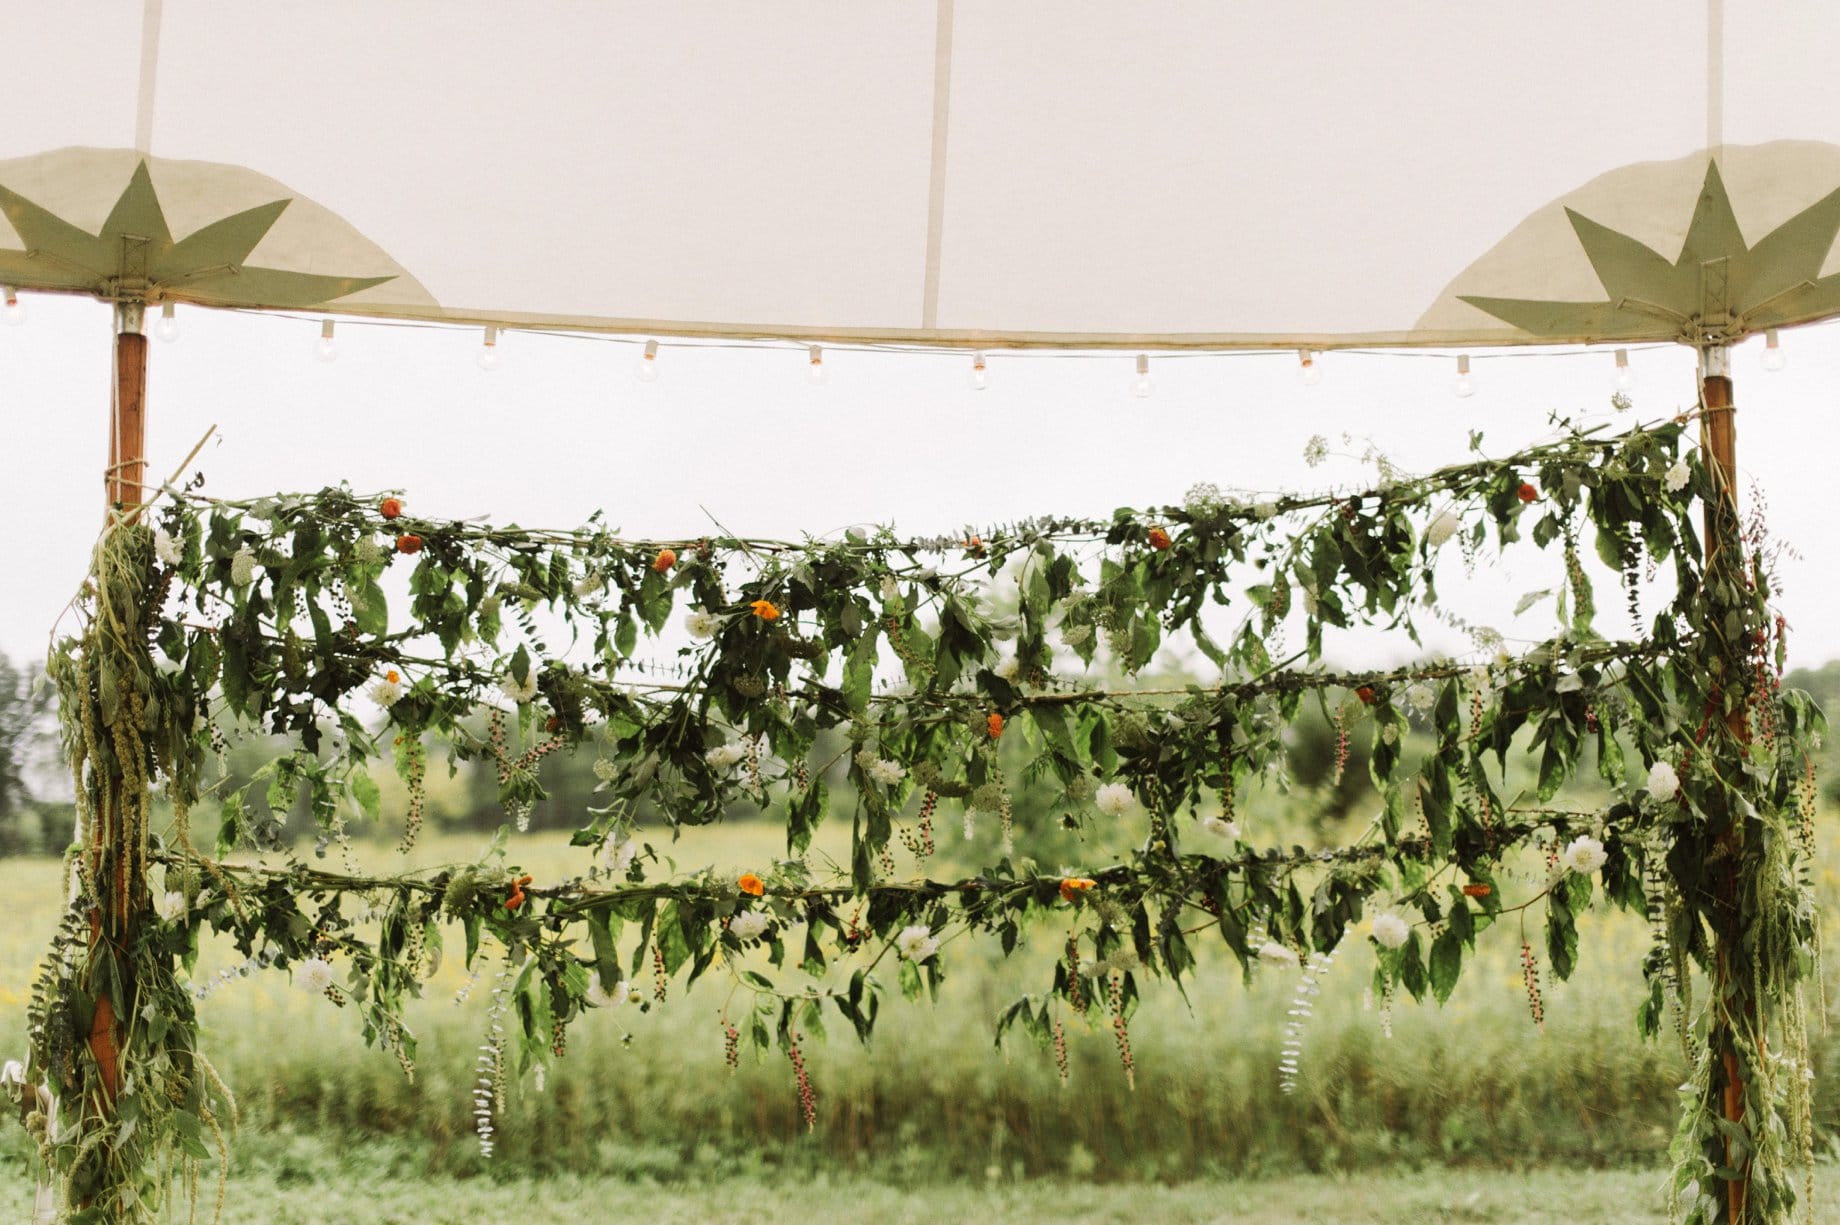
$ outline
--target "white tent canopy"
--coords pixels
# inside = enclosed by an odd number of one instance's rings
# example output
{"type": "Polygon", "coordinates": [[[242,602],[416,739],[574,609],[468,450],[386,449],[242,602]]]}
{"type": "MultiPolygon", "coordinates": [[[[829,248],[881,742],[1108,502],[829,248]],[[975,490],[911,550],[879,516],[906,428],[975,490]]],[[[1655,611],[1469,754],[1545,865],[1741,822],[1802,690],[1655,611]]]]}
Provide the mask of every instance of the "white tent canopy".
{"type": "Polygon", "coordinates": [[[0,283],[113,297],[655,335],[755,336],[956,346],[1327,347],[1727,338],[1840,313],[1834,233],[1840,222],[1840,7],[1822,0],[1641,0],[1502,7],[1447,0],[1378,7],[1360,0],[1291,4],[844,3],[333,3],[229,6],[198,0],[66,0],[0,9],[9,105],[0,130],[0,283]]]}

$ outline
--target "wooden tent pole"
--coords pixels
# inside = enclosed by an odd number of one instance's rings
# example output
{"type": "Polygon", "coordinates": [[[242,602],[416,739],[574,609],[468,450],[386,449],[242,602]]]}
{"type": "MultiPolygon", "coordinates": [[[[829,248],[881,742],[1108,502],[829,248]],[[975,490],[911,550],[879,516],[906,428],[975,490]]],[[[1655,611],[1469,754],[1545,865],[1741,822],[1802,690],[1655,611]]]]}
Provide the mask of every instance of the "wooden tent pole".
{"type": "Polygon", "coordinates": [[[109,439],[109,460],[105,478],[108,507],[131,511],[142,502],[145,460],[145,397],[147,354],[147,338],[141,332],[145,306],[136,302],[119,302],[115,306],[114,393],[109,439]]]}
{"type": "MultiPolygon", "coordinates": [[[[1742,544],[1737,497],[1735,450],[1735,413],[1728,346],[1709,345],[1701,349],[1701,398],[1700,437],[1704,461],[1713,473],[1718,492],[1703,511],[1707,582],[1722,576],[1734,583],[1742,582],[1742,544]]],[[[1723,1111],[1724,1119],[1741,1126],[1744,1118],[1744,1084],[1732,1022],[1722,1009],[1735,983],[1749,983],[1735,933],[1717,935],[1715,983],[1712,987],[1710,1041],[1724,1068],[1723,1111]]],[[[1737,921],[1743,835],[1738,812],[1727,813],[1727,826],[1719,836],[1720,862],[1718,893],[1737,921]]],[[[1725,1143],[1725,1164],[1740,1175],[1727,1183],[1727,1222],[1743,1222],[1748,1184],[1749,1156],[1736,1153],[1729,1138],[1725,1143]]],[[[1740,743],[1749,737],[1744,704],[1739,703],[1725,716],[1729,731],[1740,743]]],[[[1743,676],[1742,644],[1731,644],[1726,679],[1729,684],[1743,676]]],[[[1747,1022],[1754,1018],[1757,1004],[1746,986],[1742,1015],[1747,1022]]]]}

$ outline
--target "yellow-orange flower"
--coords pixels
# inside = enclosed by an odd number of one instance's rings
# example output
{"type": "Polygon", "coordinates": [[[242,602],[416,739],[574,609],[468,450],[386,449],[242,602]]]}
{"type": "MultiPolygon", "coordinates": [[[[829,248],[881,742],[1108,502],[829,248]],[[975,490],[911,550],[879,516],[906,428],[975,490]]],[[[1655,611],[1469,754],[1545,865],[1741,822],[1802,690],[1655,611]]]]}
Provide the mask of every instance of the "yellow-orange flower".
{"type": "Polygon", "coordinates": [[[1148,542],[1153,549],[1161,551],[1171,548],[1171,539],[1167,532],[1161,527],[1152,527],[1148,533],[1148,542]]]}
{"type": "Polygon", "coordinates": [[[1097,882],[1089,878],[1065,878],[1060,882],[1059,889],[1060,894],[1063,899],[1070,902],[1074,900],[1076,894],[1089,890],[1095,886],[1097,882]]]}
{"type": "Polygon", "coordinates": [[[762,896],[765,888],[764,883],[756,874],[750,872],[741,874],[737,883],[741,892],[757,897],[762,896]]]}
{"type": "Polygon", "coordinates": [[[762,620],[770,622],[780,617],[780,610],[771,602],[765,599],[759,599],[751,603],[750,607],[753,614],[762,620]]]}
{"type": "Polygon", "coordinates": [[[386,670],[385,680],[392,685],[400,683],[400,675],[395,669],[386,670]]]}
{"type": "Polygon", "coordinates": [[[987,717],[986,725],[989,736],[992,740],[999,739],[1004,729],[1004,718],[1000,713],[992,712],[987,717]]]}

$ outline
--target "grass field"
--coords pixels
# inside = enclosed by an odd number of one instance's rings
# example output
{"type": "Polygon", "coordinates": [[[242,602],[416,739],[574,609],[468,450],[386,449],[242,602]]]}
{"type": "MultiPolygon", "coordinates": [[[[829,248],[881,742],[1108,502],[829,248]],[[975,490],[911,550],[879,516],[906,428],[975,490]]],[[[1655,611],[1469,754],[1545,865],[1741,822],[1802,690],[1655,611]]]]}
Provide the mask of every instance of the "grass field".
{"type": "MultiPolygon", "coordinates": [[[[791,1071],[780,1056],[727,1073],[716,1015],[727,989],[720,973],[662,1009],[596,1013],[570,1029],[570,1051],[540,1093],[527,1080],[499,1122],[499,1155],[488,1166],[470,1134],[470,1064],[485,1025],[484,987],[455,1004],[465,973],[450,956],[411,1015],[423,1047],[413,1084],[389,1056],[362,1046],[355,1018],[268,971],[232,982],[201,1005],[205,1049],[239,1096],[243,1118],[226,1221],[471,1222],[540,1203],[545,1213],[594,1220],[703,1221],[775,1219],[790,1201],[812,1220],[1522,1221],[1661,1221],[1661,1173],[1684,1067],[1678,1043],[1641,1043],[1632,1020],[1647,927],[1630,917],[1588,915],[1581,923],[1584,957],[1571,983],[1548,983],[1545,1033],[1530,1023],[1512,939],[1493,939],[1445,1009],[1397,1003],[1388,1040],[1365,993],[1372,953],[1353,941],[1328,976],[1308,1032],[1300,1092],[1279,1092],[1277,1051],[1295,976],[1271,975],[1247,988],[1225,955],[1206,955],[1188,996],[1153,986],[1133,1023],[1138,1088],[1127,1090],[1109,1031],[1072,1032],[1072,1083],[1060,1086],[1051,1056],[1023,1038],[996,1049],[990,1023],[1008,1000],[1042,985],[1043,958],[998,966],[955,948],[938,1005],[889,1002],[869,1051],[838,1030],[809,1049],[820,1115],[814,1134],[800,1126],[791,1071]]],[[[10,920],[0,928],[0,1056],[14,1053],[30,972],[59,910],[56,861],[0,861],[10,920]]],[[[711,843],[676,847],[679,863],[758,866],[783,847],[776,832],[735,825],[711,843]]],[[[559,838],[533,836],[515,848],[539,880],[575,863],[559,838]]],[[[25,1195],[24,1133],[0,1127],[0,1184],[25,1195]]],[[[471,858],[480,839],[436,838],[418,854],[425,862],[471,858]]],[[[201,977],[242,957],[211,945],[199,964],[201,977]]],[[[1829,1075],[1818,1108],[1826,1123],[1840,1116],[1829,1075]]],[[[1832,1185],[1815,1219],[1840,1219],[1832,1185]]],[[[360,848],[366,862],[386,863],[389,851],[360,848]]]]}

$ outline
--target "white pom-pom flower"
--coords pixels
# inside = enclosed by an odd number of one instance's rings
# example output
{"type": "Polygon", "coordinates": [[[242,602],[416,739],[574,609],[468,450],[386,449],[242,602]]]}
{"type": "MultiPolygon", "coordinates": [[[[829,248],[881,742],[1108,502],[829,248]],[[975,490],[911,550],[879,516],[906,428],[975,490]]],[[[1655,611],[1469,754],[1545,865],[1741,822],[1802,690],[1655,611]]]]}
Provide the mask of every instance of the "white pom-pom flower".
{"type": "Polygon", "coordinates": [[[237,550],[231,561],[231,580],[234,585],[244,586],[252,582],[256,565],[256,556],[252,549],[246,546],[237,550]]]}
{"type": "Polygon", "coordinates": [[[371,700],[384,709],[389,709],[401,698],[406,688],[400,675],[396,670],[392,669],[386,672],[384,676],[370,685],[366,691],[371,700]]]}
{"type": "Polygon", "coordinates": [[[181,563],[183,554],[179,545],[169,533],[162,529],[155,529],[153,535],[156,558],[165,566],[176,566],[181,563]]]}
{"type": "Polygon", "coordinates": [[[1561,855],[1561,862],[1566,869],[1581,875],[1589,875],[1601,868],[1608,858],[1602,843],[1598,839],[1585,835],[1575,839],[1565,847],[1561,855]]]}
{"type": "Polygon", "coordinates": [[[1680,789],[1680,779],[1671,764],[1665,761],[1657,761],[1650,769],[1645,785],[1648,792],[1658,801],[1666,801],[1675,798],[1680,789]]]}
{"type": "Polygon", "coordinates": [[[1439,548],[1453,536],[1460,525],[1456,516],[1447,510],[1442,512],[1429,524],[1426,534],[1426,541],[1430,548],[1435,549],[1439,548]]]}
{"type": "Polygon", "coordinates": [[[770,916],[761,911],[749,910],[735,915],[730,921],[729,932],[737,941],[745,942],[760,937],[771,923],[770,916]]]}
{"type": "Polygon", "coordinates": [[[722,619],[713,613],[700,609],[690,612],[685,619],[685,625],[689,633],[696,639],[708,639],[714,637],[719,631],[722,625],[722,619]]]}
{"type": "Polygon", "coordinates": [[[1670,492],[1678,492],[1687,485],[1690,479],[1690,469],[1685,458],[1679,460],[1669,468],[1664,477],[1665,488],[1670,492]]]}
{"type": "Polygon", "coordinates": [[[996,676],[1007,681],[1014,681],[1019,674],[1019,660],[1013,656],[1005,658],[998,663],[993,670],[996,676]]]}
{"type": "Polygon", "coordinates": [[[1120,816],[1130,810],[1134,803],[1134,798],[1128,785],[1121,783],[1108,783],[1098,788],[1095,797],[1095,803],[1101,812],[1113,816],[1120,816]]]}
{"type": "Polygon", "coordinates": [[[1377,914],[1371,922],[1371,933],[1378,944],[1390,949],[1401,948],[1410,937],[1410,926],[1399,914],[1390,911],[1377,914]]]}
{"type": "Polygon", "coordinates": [[[715,769],[725,769],[738,763],[746,754],[745,746],[737,742],[730,742],[706,751],[705,758],[707,764],[715,769]]]}
{"type": "Polygon", "coordinates": [[[603,843],[600,853],[600,862],[604,870],[613,875],[624,875],[636,858],[640,847],[635,838],[623,833],[609,834],[603,843]]]}
{"type": "Polygon", "coordinates": [[[537,670],[527,666],[525,679],[521,682],[509,671],[499,682],[500,688],[506,697],[519,704],[527,703],[535,697],[538,691],[537,670]]]}
{"type": "Polygon", "coordinates": [[[886,759],[878,758],[866,768],[872,780],[886,786],[891,786],[900,782],[907,774],[906,768],[896,762],[886,759]]]}
{"type": "Polygon", "coordinates": [[[296,969],[294,979],[295,985],[304,992],[315,995],[323,994],[333,983],[333,973],[329,962],[320,958],[309,958],[301,962],[296,969]]]}

